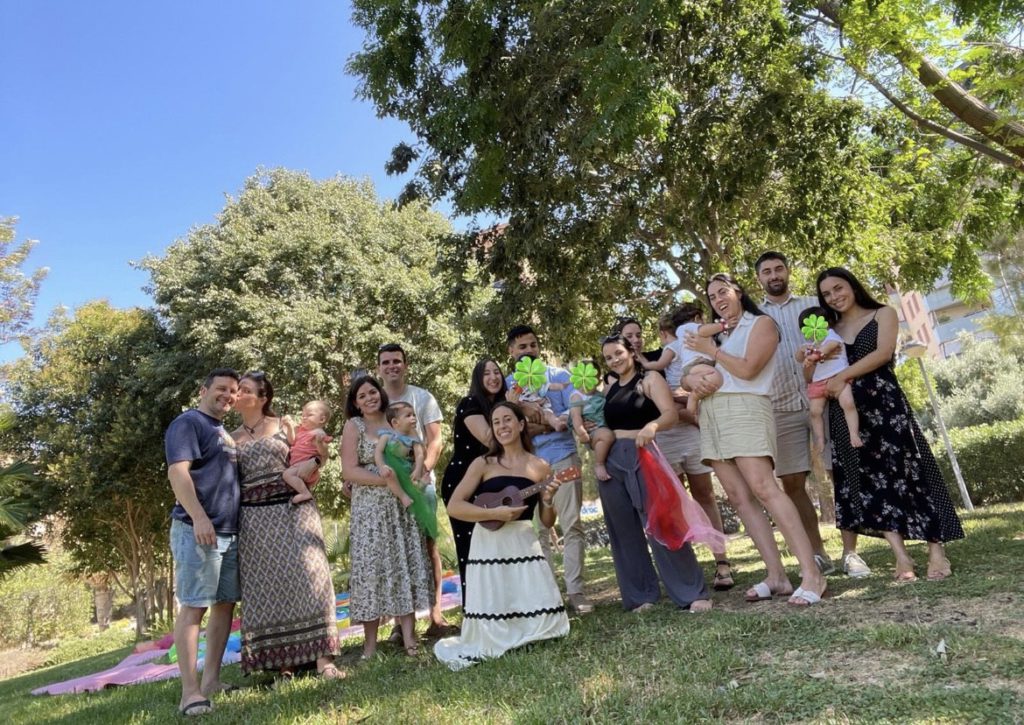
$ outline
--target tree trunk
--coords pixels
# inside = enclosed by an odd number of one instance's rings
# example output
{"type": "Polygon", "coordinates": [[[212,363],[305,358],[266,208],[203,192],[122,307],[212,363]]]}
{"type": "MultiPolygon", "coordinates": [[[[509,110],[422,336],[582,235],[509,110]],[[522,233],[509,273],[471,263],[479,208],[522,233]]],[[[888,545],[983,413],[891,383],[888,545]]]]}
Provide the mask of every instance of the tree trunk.
{"type": "Polygon", "coordinates": [[[100,631],[104,631],[109,629],[111,623],[113,603],[113,592],[106,576],[99,575],[91,578],[89,582],[93,593],[95,614],[96,622],[100,631]]]}

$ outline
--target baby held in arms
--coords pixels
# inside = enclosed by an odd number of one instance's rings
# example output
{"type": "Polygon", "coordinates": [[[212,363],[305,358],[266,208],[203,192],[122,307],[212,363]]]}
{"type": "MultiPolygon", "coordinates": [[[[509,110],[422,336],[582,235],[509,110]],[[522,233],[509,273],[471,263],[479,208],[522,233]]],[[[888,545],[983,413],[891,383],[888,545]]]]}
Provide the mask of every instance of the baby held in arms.
{"type": "MultiPolygon", "coordinates": [[[[802,332],[809,342],[796,350],[796,359],[803,364],[805,371],[812,371],[807,387],[810,409],[810,420],[814,441],[815,452],[820,453],[824,447],[824,430],[823,415],[828,398],[827,385],[833,377],[849,366],[844,340],[828,325],[823,308],[811,307],[802,311],[799,317],[802,332]]],[[[859,435],[859,418],[850,384],[846,383],[837,397],[848,427],[851,446],[855,448],[863,447],[863,443],[859,435]]]]}
{"type": "MultiPolygon", "coordinates": [[[[715,369],[714,361],[695,351],[686,348],[683,341],[687,332],[702,337],[712,337],[727,330],[724,322],[704,324],[702,308],[697,303],[686,303],[673,313],[659,318],[659,334],[663,348],[661,356],[657,361],[649,362],[641,357],[640,362],[646,370],[664,370],[670,389],[674,392],[680,387],[682,379],[690,375],[696,375],[712,386],[715,391],[722,385],[723,379],[720,372],[715,369]]],[[[687,398],[687,409],[696,416],[700,396],[692,392],[687,398]]]]}
{"type": "Polygon", "coordinates": [[[331,408],[324,400],[309,401],[303,407],[300,422],[298,427],[288,415],[283,420],[283,426],[290,446],[289,467],[282,474],[283,479],[296,493],[290,501],[294,505],[311,500],[312,496],[309,487],[315,485],[319,478],[321,466],[328,456],[327,444],[333,439],[325,433],[324,428],[331,416],[331,408]]]}

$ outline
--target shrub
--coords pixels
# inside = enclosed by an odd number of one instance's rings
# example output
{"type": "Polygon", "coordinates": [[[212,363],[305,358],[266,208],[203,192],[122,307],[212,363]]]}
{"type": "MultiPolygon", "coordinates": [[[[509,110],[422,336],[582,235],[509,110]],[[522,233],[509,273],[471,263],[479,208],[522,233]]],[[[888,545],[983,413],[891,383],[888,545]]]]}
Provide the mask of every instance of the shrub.
{"type": "Polygon", "coordinates": [[[34,645],[76,634],[88,629],[92,615],[92,598],[85,584],[69,573],[70,559],[65,553],[51,553],[46,564],[30,566],[13,573],[0,584],[0,641],[0,645],[34,645]]]}
{"type": "MultiPolygon", "coordinates": [[[[1023,501],[1024,494],[1024,419],[956,429],[949,431],[951,441],[973,503],[979,505],[1023,501]]],[[[960,501],[960,496],[944,446],[940,440],[933,447],[933,451],[949,486],[955,501],[960,501]]]]}

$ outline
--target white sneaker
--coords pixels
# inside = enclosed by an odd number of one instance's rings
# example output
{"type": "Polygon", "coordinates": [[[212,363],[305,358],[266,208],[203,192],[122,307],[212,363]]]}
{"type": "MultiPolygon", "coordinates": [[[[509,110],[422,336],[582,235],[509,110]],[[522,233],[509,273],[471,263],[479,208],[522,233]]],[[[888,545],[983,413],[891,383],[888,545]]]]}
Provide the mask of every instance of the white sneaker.
{"type": "Polygon", "coordinates": [[[871,574],[871,570],[857,553],[853,552],[843,556],[842,562],[843,570],[849,577],[858,579],[867,577],[871,574]]]}

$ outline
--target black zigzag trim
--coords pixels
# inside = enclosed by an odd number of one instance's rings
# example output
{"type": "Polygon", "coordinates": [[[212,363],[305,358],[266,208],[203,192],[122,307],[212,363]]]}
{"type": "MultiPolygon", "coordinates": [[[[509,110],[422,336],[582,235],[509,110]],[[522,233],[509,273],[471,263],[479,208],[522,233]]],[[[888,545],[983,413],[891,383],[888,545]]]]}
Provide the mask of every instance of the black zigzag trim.
{"type": "Polygon", "coordinates": [[[529,612],[511,612],[495,614],[468,612],[464,613],[464,619],[504,620],[509,619],[526,618],[539,616],[547,614],[555,614],[565,612],[565,605],[555,607],[536,610],[529,612]]]}
{"type": "Polygon", "coordinates": [[[480,559],[468,559],[466,565],[475,564],[511,564],[526,563],[532,561],[544,561],[545,557],[541,554],[537,555],[533,555],[520,557],[506,558],[480,559]]]}

